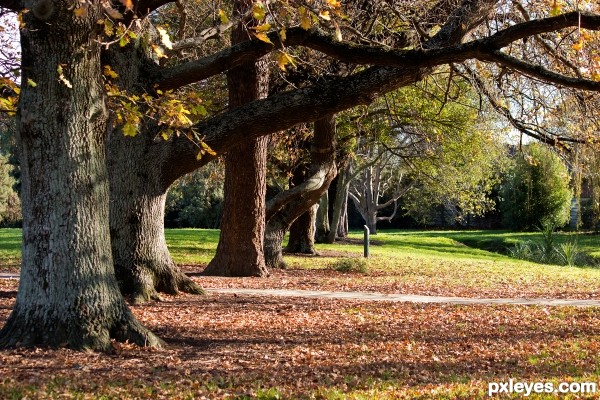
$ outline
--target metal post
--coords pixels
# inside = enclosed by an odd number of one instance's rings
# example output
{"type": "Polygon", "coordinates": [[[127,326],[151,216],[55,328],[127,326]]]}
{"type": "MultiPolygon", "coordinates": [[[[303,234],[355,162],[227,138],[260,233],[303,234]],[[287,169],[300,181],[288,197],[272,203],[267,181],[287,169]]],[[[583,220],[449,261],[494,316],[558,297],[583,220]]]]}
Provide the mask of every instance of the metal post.
{"type": "Polygon", "coordinates": [[[370,235],[370,231],[368,227],[369,226],[364,225],[364,256],[365,258],[369,258],[370,253],[369,248],[370,241],[369,239],[370,235]]]}

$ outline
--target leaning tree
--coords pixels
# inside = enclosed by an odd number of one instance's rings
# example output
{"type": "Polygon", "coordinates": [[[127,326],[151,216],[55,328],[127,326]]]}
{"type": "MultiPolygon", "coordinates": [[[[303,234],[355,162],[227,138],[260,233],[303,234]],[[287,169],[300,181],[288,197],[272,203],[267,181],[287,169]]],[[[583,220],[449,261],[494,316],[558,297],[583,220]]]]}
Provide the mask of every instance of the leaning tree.
{"type": "MultiPolygon", "coordinates": [[[[22,197],[24,217],[22,270],[16,304],[0,334],[0,346],[49,345],[108,350],[111,338],[156,346],[160,341],[134,318],[120,294],[114,274],[108,219],[108,175],[104,161],[106,136],[110,122],[119,124],[123,133],[133,134],[145,120],[132,108],[137,98],[125,93],[122,106],[132,113],[117,115],[112,122],[106,110],[106,95],[102,74],[112,75],[101,57],[107,33],[119,33],[115,44],[128,48],[126,35],[133,39],[128,29],[142,27],[138,19],[165,5],[166,1],[126,1],[111,8],[106,2],[63,0],[0,0],[0,5],[21,13],[22,75],[17,123],[22,175],[22,197]],[[110,31],[107,20],[123,16],[124,23],[110,31]]],[[[147,88],[146,105],[151,108],[163,93],[199,81],[270,53],[299,46],[307,47],[343,61],[365,66],[348,76],[319,80],[309,85],[253,101],[196,122],[193,129],[201,135],[200,141],[189,141],[184,134],[170,136],[163,142],[152,136],[145,148],[145,156],[155,159],[157,168],[151,171],[145,163],[134,173],[159,176],[158,181],[166,189],[176,178],[214,157],[208,154],[198,162],[199,145],[220,155],[242,141],[283,130],[296,124],[313,121],[360,104],[367,104],[379,95],[420,80],[434,72],[438,66],[475,59],[483,63],[493,63],[549,83],[592,91],[600,91],[592,52],[595,42],[582,36],[585,47],[569,47],[565,52],[578,52],[578,61],[589,61],[589,69],[581,77],[553,67],[554,63],[532,63],[518,58],[514,52],[527,38],[575,29],[600,30],[600,15],[575,11],[552,17],[513,21],[509,3],[490,0],[466,0],[458,5],[444,2],[445,23],[427,27],[415,23],[420,39],[414,47],[400,49],[378,46],[375,40],[345,41],[344,21],[334,14],[341,5],[337,0],[320,3],[320,8],[297,8],[288,22],[301,25],[284,29],[276,24],[254,29],[255,39],[236,44],[199,59],[173,66],[142,62],[136,57],[129,60],[140,83],[134,88],[147,88]],[[319,30],[314,23],[320,20],[329,31],[319,30]],[[469,37],[479,27],[479,37],[469,37]]],[[[148,35],[141,35],[138,50],[130,50],[132,55],[143,54],[150,46],[148,35]]],[[[559,43],[579,45],[578,38],[571,37],[559,43]]],[[[148,124],[151,130],[161,136],[160,124],[148,124]]],[[[132,225],[140,220],[131,218],[132,225]]]]}

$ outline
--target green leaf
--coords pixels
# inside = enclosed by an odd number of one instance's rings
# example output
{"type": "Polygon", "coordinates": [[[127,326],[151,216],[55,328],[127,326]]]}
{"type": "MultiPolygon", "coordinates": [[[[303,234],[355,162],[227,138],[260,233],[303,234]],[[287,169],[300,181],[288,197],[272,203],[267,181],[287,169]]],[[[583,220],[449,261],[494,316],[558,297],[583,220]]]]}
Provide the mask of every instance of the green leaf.
{"type": "Polygon", "coordinates": [[[126,136],[135,137],[137,134],[137,125],[131,122],[128,122],[124,124],[122,129],[124,136],[126,136]]]}

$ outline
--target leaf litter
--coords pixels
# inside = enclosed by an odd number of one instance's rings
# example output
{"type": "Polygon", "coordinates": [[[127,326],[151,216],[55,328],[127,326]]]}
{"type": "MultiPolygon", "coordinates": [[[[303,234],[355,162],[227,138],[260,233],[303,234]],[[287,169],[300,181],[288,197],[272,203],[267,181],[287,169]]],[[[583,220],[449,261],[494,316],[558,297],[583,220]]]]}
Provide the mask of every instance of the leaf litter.
{"type": "MultiPolygon", "coordinates": [[[[0,351],[0,398],[112,398],[119,399],[314,398],[484,398],[489,381],[505,381],[511,378],[534,381],[583,379],[597,381],[600,362],[600,310],[592,308],[478,305],[467,306],[373,302],[361,301],[213,294],[206,296],[168,296],[161,302],[131,307],[138,319],[167,342],[163,349],[150,349],[114,342],[114,354],[83,353],[65,349],[12,349],[0,351]]],[[[1,281],[0,286],[0,325],[4,323],[15,301],[17,281],[1,281]]]]}

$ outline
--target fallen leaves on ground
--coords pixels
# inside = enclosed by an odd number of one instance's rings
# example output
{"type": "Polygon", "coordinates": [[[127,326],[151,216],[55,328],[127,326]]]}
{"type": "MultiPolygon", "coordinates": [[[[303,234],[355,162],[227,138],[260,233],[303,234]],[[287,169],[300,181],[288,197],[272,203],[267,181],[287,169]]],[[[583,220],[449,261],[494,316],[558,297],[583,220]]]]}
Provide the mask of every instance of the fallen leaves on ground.
{"type": "Polygon", "coordinates": [[[194,265],[183,265],[182,269],[189,273],[198,284],[205,288],[229,288],[274,289],[344,291],[371,292],[390,294],[401,294],[485,298],[547,298],[600,300],[600,282],[595,282],[592,286],[588,281],[569,280],[549,282],[543,275],[536,281],[520,281],[516,278],[507,283],[499,281],[491,283],[489,277],[485,276],[478,278],[476,274],[465,275],[462,282],[457,278],[453,277],[448,281],[441,277],[399,275],[392,272],[376,270],[365,274],[352,272],[348,273],[339,272],[332,269],[299,269],[271,270],[268,278],[230,278],[202,276],[198,273],[205,267],[194,265]]]}
{"type": "MultiPolygon", "coordinates": [[[[115,343],[115,354],[80,353],[65,349],[16,349],[0,351],[0,398],[112,398],[197,399],[262,397],[267,398],[448,398],[485,398],[489,381],[506,381],[510,378],[535,381],[583,379],[597,381],[600,362],[600,310],[596,308],[416,304],[212,294],[207,296],[180,295],[158,303],[131,307],[137,317],[168,343],[164,349],[143,349],[132,345],[115,343]]],[[[5,281],[0,284],[0,325],[4,323],[15,300],[16,281],[5,281]]]]}

